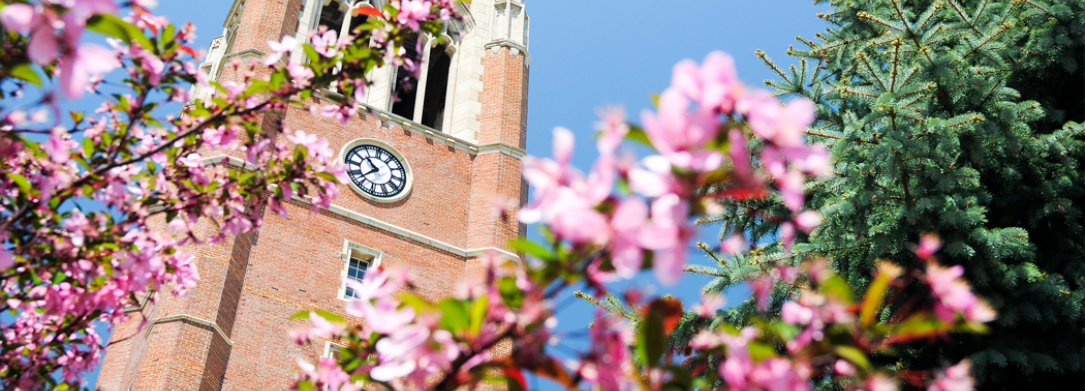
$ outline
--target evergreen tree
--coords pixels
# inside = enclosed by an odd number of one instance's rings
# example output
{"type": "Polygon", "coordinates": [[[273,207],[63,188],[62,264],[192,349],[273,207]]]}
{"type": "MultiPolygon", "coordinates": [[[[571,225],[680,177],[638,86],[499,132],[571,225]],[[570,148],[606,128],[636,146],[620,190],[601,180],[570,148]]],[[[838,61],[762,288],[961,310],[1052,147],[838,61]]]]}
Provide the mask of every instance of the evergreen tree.
{"type": "MultiPolygon", "coordinates": [[[[721,239],[743,232],[769,243],[729,258],[706,249],[719,267],[692,267],[689,271],[716,276],[704,290],[716,292],[743,281],[744,277],[810,257],[826,256],[855,289],[863,289],[870,281],[876,260],[889,259],[917,274],[923,269],[909,248],[925,231],[939,235],[945,243],[940,254],[943,264],[964,266],[967,280],[1000,312],[986,335],[953,335],[935,344],[919,343],[884,358],[902,369],[937,367],[941,357],[953,361],[971,357],[978,387],[985,389],[1065,389],[1057,386],[1080,387],[1085,376],[1085,251],[1082,219],[1085,194],[1085,71],[1085,36],[1085,0],[831,0],[832,12],[820,15],[833,27],[789,51],[801,63],[785,71],[757,52],[781,78],[765,82],[780,96],[803,96],[818,103],[818,123],[808,131],[808,141],[830,146],[836,175],[811,182],[806,201],[825,217],[822,225],[789,251],[773,241],[781,222],[760,217],[781,214],[785,208],[776,200],[727,202],[724,215],[700,223],[722,222],[721,239]]],[[[675,335],[678,344],[712,323],[742,324],[754,308],[747,302],[712,319],[689,317],[675,335]]],[[[881,316],[886,319],[923,291],[911,285],[881,316]]],[[[777,286],[772,293],[776,304],[792,293],[792,287],[777,286]]]]}

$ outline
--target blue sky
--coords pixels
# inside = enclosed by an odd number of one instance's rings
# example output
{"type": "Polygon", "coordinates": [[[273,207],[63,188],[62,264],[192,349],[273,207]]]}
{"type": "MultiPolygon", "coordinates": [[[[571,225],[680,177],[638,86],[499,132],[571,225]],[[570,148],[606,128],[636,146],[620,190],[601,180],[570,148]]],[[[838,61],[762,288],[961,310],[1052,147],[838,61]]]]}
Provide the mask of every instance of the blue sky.
{"type": "MultiPolygon", "coordinates": [[[[775,75],[753,54],[759,48],[785,66],[791,62],[785,55],[788,45],[796,43],[796,36],[811,37],[827,26],[814,15],[829,7],[813,5],[810,0],[680,0],[660,1],[638,0],[526,0],[526,10],[531,19],[529,110],[528,117],[528,153],[538,156],[550,156],[551,130],[556,126],[568,127],[576,133],[578,148],[573,163],[586,171],[596,158],[592,144],[597,108],[619,104],[625,106],[632,120],[639,122],[640,112],[651,105],[650,94],[661,92],[669,84],[673,65],[686,57],[701,61],[710,51],[721,50],[734,56],[741,79],[751,87],[763,86],[762,81],[775,75]]],[[[221,33],[223,22],[232,0],[161,0],[156,12],[178,25],[190,20],[198,27],[199,45],[205,47],[221,33]]],[[[697,298],[701,287],[710,280],[701,276],[685,276],[675,288],[652,287],[650,276],[643,276],[620,286],[634,285],[654,294],[672,294],[691,302],[697,298]]],[[[593,307],[580,301],[563,298],[559,314],[558,332],[583,332],[594,313],[593,307]]],[[[738,303],[749,294],[747,290],[737,289],[727,293],[729,303],[738,303]]],[[[709,259],[693,248],[690,259],[694,263],[709,264],[709,259]]],[[[570,337],[562,345],[570,347],[583,346],[583,342],[570,337]]],[[[710,227],[701,238],[709,243],[717,234],[710,227]]],[[[87,374],[92,385],[97,373],[87,374]]],[[[539,384],[545,389],[553,389],[551,385],[539,384]]]]}

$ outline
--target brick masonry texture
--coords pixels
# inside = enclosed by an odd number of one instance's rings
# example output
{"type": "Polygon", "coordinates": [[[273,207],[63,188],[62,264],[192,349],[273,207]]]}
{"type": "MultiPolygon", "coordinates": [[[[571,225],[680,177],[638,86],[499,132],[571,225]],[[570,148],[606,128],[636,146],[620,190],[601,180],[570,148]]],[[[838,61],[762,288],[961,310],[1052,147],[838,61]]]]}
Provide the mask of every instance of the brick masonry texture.
{"type": "MultiPolygon", "coordinates": [[[[286,390],[298,375],[296,359],[314,360],[324,354],[325,341],[298,347],[288,336],[289,331],[306,326],[307,321],[289,319],[297,312],[320,309],[343,315],[344,301],[338,297],[345,266],[342,255],[347,240],[382,252],[381,266],[407,268],[415,280],[415,293],[432,300],[453,294],[463,283],[483,277],[481,263],[327,211],[313,212],[305,202],[288,203],[288,218],[266,213],[262,229],[213,245],[190,246],[184,250],[195,255],[202,280],[186,297],[173,297],[167,287],[143,308],[132,308],[128,320],[114,327],[96,388],[107,391],[150,390],[286,390]]],[[[509,216],[503,218],[493,214],[494,199],[509,200],[518,207],[527,201],[527,185],[521,178],[522,161],[501,153],[471,154],[378,119],[377,115],[361,114],[345,125],[294,107],[282,113],[267,113],[261,123],[270,138],[284,139],[280,133],[301,130],[325,138],[336,153],[344,144],[360,138],[380,139],[402,153],[414,174],[413,192],[403,200],[389,204],[372,201],[343,186],[334,205],[464,249],[492,247],[503,248],[508,240],[523,235],[526,228],[509,216]]],[[[507,46],[495,53],[486,49],[478,133],[479,145],[498,142],[525,148],[528,75],[525,52],[514,56],[507,46]]],[[[234,51],[268,51],[266,42],[294,31],[302,0],[247,0],[234,51]]],[[[240,70],[226,64],[219,81],[240,80],[246,75],[266,79],[268,69],[240,70]]],[[[218,229],[215,222],[201,221],[199,231],[205,236],[218,229]]],[[[503,342],[498,350],[507,353],[512,346],[503,342]]],[[[214,156],[214,151],[204,151],[204,157],[214,156]]]]}

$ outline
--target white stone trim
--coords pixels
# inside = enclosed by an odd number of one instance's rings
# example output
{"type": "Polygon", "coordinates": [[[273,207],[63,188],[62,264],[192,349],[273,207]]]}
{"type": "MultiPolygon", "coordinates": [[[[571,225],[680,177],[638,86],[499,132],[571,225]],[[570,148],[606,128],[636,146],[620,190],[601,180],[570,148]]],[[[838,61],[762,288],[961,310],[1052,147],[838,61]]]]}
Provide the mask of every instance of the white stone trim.
{"type": "Polygon", "coordinates": [[[144,338],[148,337],[153,329],[154,325],[161,323],[165,323],[175,321],[187,321],[210,328],[222,338],[224,339],[229,346],[233,346],[233,342],[218,325],[214,322],[202,319],[186,314],[178,314],[158,318],[149,322],[146,328],[144,338]]]}
{"type": "MultiPolygon", "coordinates": [[[[332,204],[326,210],[349,219],[415,242],[465,258],[473,258],[481,256],[493,251],[506,258],[518,262],[522,261],[519,256],[509,251],[493,247],[488,247],[473,249],[464,249],[413,231],[369,217],[357,212],[332,204]]],[[[309,200],[295,195],[293,200],[312,205],[309,200]]]]}
{"type": "MultiPolygon", "coordinates": [[[[524,149],[506,144],[507,147],[498,147],[493,144],[505,144],[503,143],[485,144],[480,146],[475,143],[429,127],[384,110],[365,103],[358,102],[359,105],[375,115],[383,123],[390,123],[398,126],[403,129],[422,135],[427,138],[473,155],[481,154],[484,147],[488,151],[499,151],[513,158],[520,159],[527,155],[524,149]]],[[[326,90],[322,90],[313,96],[332,102],[342,102],[345,98],[340,94],[326,90]]]]}
{"type": "Polygon", "coordinates": [[[143,300],[138,303],[138,305],[132,306],[127,306],[122,309],[123,313],[127,314],[134,312],[141,312],[146,307],[147,303],[152,300],[157,291],[151,290],[146,296],[143,300]]]}
{"type": "Polygon", "coordinates": [[[382,262],[383,252],[347,239],[344,242],[344,247],[340,255],[343,265],[341,273],[340,287],[337,292],[337,298],[344,301],[353,300],[346,297],[346,281],[350,266],[350,260],[352,252],[357,251],[372,256],[372,260],[367,268],[367,273],[370,268],[378,268],[382,262]]]}
{"type": "Polygon", "coordinates": [[[203,158],[201,160],[202,165],[207,166],[225,163],[227,165],[239,168],[243,168],[249,170],[255,170],[257,167],[239,158],[231,156],[221,155],[214,156],[203,158]]]}
{"type": "Polygon", "coordinates": [[[478,147],[477,155],[492,153],[501,153],[519,160],[523,159],[528,155],[524,149],[502,142],[494,142],[496,143],[483,144],[478,147]]]}

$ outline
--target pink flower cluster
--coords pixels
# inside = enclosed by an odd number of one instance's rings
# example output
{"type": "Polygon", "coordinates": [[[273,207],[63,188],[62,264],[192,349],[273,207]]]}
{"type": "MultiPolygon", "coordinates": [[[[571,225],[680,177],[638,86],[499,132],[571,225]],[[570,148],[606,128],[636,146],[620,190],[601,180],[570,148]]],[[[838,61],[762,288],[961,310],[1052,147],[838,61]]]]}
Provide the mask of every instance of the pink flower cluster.
{"type": "Polygon", "coordinates": [[[738,179],[731,187],[763,188],[763,181],[752,171],[742,132],[731,133],[732,145],[727,155],[712,146],[718,139],[722,115],[741,115],[765,145],[760,159],[768,178],[774,178],[786,205],[796,212],[794,219],[782,225],[784,241],[791,242],[795,227],[808,231],[820,223],[820,217],[813,211],[801,211],[804,175],[822,175],[827,172],[828,158],[825,148],[805,146],[801,135],[814,119],[814,106],[808,101],[799,100],[783,106],[771,96],[761,93],[748,94],[736,76],[732,60],[724,53],[712,53],[700,67],[688,59],[675,67],[672,85],[660,95],[658,112],[646,111],[642,114],[645,132],[659,155],[648,156],[634,166],[628,156],[616,155],[617,146],[629,131],[621,110],[610,110],[603,113],[602,132],[598,146],[601,155],[587,176],[571,166],[574,145],[572,132],[563,128],[555,129],[553,159],[526,158],[523,174],[534,190],[532,202],[518,213],[520,221],[528,224],[543,223],[559,238],[578,246],[594,246],[612,251],[611,262],[618,277],[630,278],[641,269],[644,251],[654,252],[654,272],[661,284],[672,285],[679,281],[686,263],[687,244],[695,232],[690,224],[691,203],[700,201],[694,196],[697,178],[723,168],[729,156],[738,179]],[[636,195],[619,199],[612,195],[618,179],[624,179],[636,195]]]}
{"type": "Polygon", "coordinates": [[[8,29],[29,35],[28,55],[32,61],[42,66],[52,63],[60,52],[61,80],[60,85],[67,96],[74,99],[80,98],[90,78],[109,72],[120,65],[115,53],[99,45],[93,44],[81,44],[80,39],[88,19],[96,13],[116,13],[118,8],[114,0],[46,0],[45,4],[35,6],[23,3],[15,3],[4,6],[0,13],[0,22],[8,29]],[[67,13],[60,13],[54,5],[67,8],[67,13]]]}
{"type": "Polygon", "coordinates": [[[813,373],[810,363],[798,357],[794,360],[780,357],[771,357],[755,361],[750,354],[750,345],[760,334],[759,330],[752,328],[745,328],[737,335],[721,332],[701,331],[690,344],[697,349],[711,349],[721,346],[726,347],[726,357],[719,367],[719,374],[731,389],[758,391],[811,391],[810,378],[813,373]]]}
{"type": "Polygon", "coordinates": [[[587,382],[598,385],[599,389],[605,390],[622,391],[634,390],[638,385],[632,380],[636,374],[636,368],[633,363],[629,347],[635,344],[634,330],[631,326],[618,317],[611,315],[604,315],[600,310],[590,328],[591,347],[579,362],[570,362],[569,365],[577,371],[587,382]]]}
{"type": "MultiPolygon", "coordinates": [[[[364,335],[378,334],[382,336],[374,344],[378,364],[364,368],[373,379],[394,384],[399,388],[410,386],[423,388],[427,377],[449,371],[453,360],[459,356],[461,349],[448,331],[437,328],[436,319],[431,316],[417,316],[412,308],[402,308],[402,303],[394,295],[408,283],[406,273],[399,271],[369,270],[362,282],[346,280],[356,299],[348,302],[345,310],[347,314],[361,319],[364,323],[364,335]]],[[[311,315],[312,327],[291,333],[299,344],[315,338],[330,338],[342,333],[345,328],[340,324],[331,323],[315,314],[311,315]]],[[[314,367],[299,360],[307,377],[318,384],[327,385],[333,389],[343,389],[349,376],[330,377],[322,374],[333,372],[316,372],[304,369],[314,367]]],[[[320,368],[323,363],[319,363],[315,368],[320,368]]]]}
{"type": "Polygon", "coordinates": [[[965,321],[985,323],[995,319],[996,313],[985,301],[976,297],[968,283],[962,278],[964,271],[963,266],[957,265],[948,268],[932,262],[927,265],[925,280],[930,287],[935,300],[934,307],[934,312],[937,317],[948,322],[955,321],[959,314],[965,321]]]}

